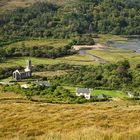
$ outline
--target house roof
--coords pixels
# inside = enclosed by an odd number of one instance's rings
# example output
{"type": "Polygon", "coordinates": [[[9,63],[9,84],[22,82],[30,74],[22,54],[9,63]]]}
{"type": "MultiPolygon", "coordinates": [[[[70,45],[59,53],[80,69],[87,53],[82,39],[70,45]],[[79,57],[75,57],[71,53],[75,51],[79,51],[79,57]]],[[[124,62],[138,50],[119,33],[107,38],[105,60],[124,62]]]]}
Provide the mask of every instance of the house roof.
{"type": "Polygon", "coordinates": [[[49,81],[38,81],[35,83],[39,86],[42,86],[40,85],[44,86],[43,85],[49,87],[51,85],[49,81]]]}
{"type": "Polygon", "coordinates": [[[79,94],[82,93],[88,93],[86,94],[90,93],[90,90],[88,88],[77,88],[76,92],[79,94]]]}

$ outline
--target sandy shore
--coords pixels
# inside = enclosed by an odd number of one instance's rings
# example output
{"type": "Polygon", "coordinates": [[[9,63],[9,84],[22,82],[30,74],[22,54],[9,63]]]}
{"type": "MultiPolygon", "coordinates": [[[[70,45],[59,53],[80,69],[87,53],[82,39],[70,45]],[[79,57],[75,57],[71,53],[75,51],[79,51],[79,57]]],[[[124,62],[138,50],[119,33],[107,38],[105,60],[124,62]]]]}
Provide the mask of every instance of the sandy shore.
{"type": "Polygon", "coordinates": [[[94,45],[74,45],[73,48],[75,50],[88,49],[92,49],[101,50],[107,48],[107,46],[103,44],[98,43],[94,45]]]}

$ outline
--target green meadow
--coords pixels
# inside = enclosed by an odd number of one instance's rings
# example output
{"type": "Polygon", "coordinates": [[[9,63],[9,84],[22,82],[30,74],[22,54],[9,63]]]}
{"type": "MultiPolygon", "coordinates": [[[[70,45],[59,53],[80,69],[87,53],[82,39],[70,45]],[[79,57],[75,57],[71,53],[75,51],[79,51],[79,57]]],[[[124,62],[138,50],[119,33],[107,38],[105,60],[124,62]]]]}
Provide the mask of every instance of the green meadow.
{"type": "Polygon", "coordinates": [[[126,97],[127,97],[127,95],[121,91],[113,90],[92,90],[92,94],[93,96],[97,96],[101,94],[103,94],[110,97],[115,97],[113,98],[117,97],[122,99],[126,97]]]}
{"type": "MultiPolygon", "coordinates": [[[[90,50],[86,51],[87,53],[92,55],[95,56],[99,57],[111,63],[115,63],[119,61],[125,60],[125,59],[129,61],[131,65],[135,67],[138,63],[139,65],[140,59],[140,54],[127,53],[125,52],[126,53],[121,52],[113,53],[115,52],[111,53],[113,52],[108,52],[101,50],[90,50]]],[[[120,50],[121,49],[117,50],[120,51],[120,50]]]]}
{"type": "MultiPolygon", "coordinates": [[[[60,58],[52,59],[44,58],[40,58],[30,57],[32,61],[33,66],[34,65],[45,64],[56,64],[63,63],[75,65],[98,65],[99,63],[95,61],[94,61],[88,56],[77,55],[73,55],[73,56],[62,57],[60,58]]],[[[15,58],[10,58],[5,60],[5,61],[0,63],[0,67],[2,68],[7,67],[24,66],[25,66],[25,60],[29,57],[13,57],[15,58]]]]}
{"type": "Polygon", "coordinates": [[[17,47],[22,47],[23,43],[25,47],[41,46],[51,46],[56,48],[65,46],[66,45],[72,41],[69,39],[47,39],[43,38],[45,39],[37,38],[35,39],[28,39],[24,41],[20,41],[4,46],[7,47],[14,47],[19,48],[17,47]]]}

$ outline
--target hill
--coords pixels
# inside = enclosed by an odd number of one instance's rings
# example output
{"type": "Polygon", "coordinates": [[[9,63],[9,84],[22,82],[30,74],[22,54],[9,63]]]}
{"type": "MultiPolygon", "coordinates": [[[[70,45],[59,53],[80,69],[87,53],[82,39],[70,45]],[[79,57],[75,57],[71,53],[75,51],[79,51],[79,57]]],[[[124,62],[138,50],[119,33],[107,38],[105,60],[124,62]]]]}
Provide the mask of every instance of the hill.
{"type": "MultiPolygon", "coordinates": [[[[62,5],[60,5],[54,1],[53,3],[43,2],[37,2],[32,5],[26,7],[18,8],[12,12],[8,12],[0,14],[0,38],[2,41],[5,40],[18,38],[22,39],[26,37],[39,37],[68,38],[72,36],[83,34],[104,33],[128,35],[140,34],[140,28],[139,24],[140,14],[140,1],[136,0],[132,1],[132,0],[92,0],[78,0],[75,2],[67,1],[62,5]]],[[[61,0],[58,2],[63,3],[61,0]]],[[[25,5],[28,4],[24,3],[25,5]]]]}
{"type": "Polygon", "coordinates": [[[26,100],[20,95],[12,94],[5,93],[5,94],[0,93],[0,114],[1,112],[0,118],[1,122],[0,129],[0,139],[7,140],[32,140],[30,139],[39,140],[66,140],[64,139],[72,140],[70,139],[77,140],[88,140],[92,138],[94,140],[98,139],[99,140],[107,139],[108,140],[120,140],[125,139],[129,140],[133,139],[134,140],[138,140],[139,138],[140,129],[139,125],[140,121],[139,122],[140,112],[139,114],[140,106],[136,103],[130,102],[118,101],[98,103],[79,105],[78,104],[72,105],[64,105],[36,103],[30,102],[26,100]]]}

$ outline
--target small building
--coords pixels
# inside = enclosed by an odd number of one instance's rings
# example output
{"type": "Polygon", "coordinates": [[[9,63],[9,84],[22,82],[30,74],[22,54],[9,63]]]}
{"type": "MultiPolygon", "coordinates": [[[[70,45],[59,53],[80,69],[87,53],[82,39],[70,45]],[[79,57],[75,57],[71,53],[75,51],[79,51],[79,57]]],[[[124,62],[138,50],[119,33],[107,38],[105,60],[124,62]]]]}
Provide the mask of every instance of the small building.
{"type": "Polygon", "coordinates": [[[50,81],[37,81],[34,83],[38,86],[42,86],[49,87],[51,86],[50,81]]]}
{"type": "Polygon", "coordinates": [[[127,95],[131,98],[135,97],[134,96],[132,93],[128,92],[127,95]]]}
{"type": "Polygon", "coordinates": [[[107,96],[104,94],[100,94],[96,97],[99,99],[107,99],[107,96]]]}
{"type": "Polygon", "coordinates": [[[86,88],[77,88],[76,91],[76,96],[81,97],[79,96],[83,96],[87,99],[90,99],[91,97],[91,93],[90,89],[86,88]]]}
{"type": "Polygon", "coordinates": [[[13,79],[17,81],[22,79],[29,78],[32,76],[32,66],[31,61],[29,58],[26,62],[26,68],[23,70],[15,70],[13,73],[13,79]]]}

